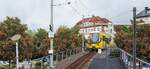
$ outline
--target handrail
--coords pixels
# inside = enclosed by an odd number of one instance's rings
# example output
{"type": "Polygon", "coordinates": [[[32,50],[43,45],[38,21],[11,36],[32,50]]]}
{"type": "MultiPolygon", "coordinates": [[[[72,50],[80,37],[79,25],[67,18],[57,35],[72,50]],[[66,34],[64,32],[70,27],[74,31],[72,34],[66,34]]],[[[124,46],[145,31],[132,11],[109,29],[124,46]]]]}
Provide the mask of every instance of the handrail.
{"type": "MultiPolygon", "coordinates": [[[[136,61],[137,60],[145,64],[150,66],[150,63],[147,62],[136,57],[136,61]]],[[[129,56],[133,58],[133,56],[129,53],[120,48],[116,48],[118,49],[125,53],[129,56]]]]}
{"type": "Polygon", "coordinates": [[[137,60],[141,62],[150,66],[150,63],[149,63],[138,58],[136,58],[137,60]]]}
{"type": "Polygon", "coordinates": [[[125,53],[131,57],[134,57],[129,53],[120,48],[117,48],[120,50],[125,53]]]}

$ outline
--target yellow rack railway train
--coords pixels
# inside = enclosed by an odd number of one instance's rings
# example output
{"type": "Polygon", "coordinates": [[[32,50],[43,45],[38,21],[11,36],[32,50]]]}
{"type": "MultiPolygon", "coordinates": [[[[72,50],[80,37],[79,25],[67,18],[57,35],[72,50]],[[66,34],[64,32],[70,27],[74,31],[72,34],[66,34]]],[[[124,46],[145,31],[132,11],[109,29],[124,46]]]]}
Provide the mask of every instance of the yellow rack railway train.
{"type": "Polygon", "coordinates": [[[111,43],[111,39],[112,41],[111,35],[104,33],[100,32],[102,33],[90,33],[88,38],[87,41],[87,48],[90,49],[104,49],[108,47],[112,47],[111,43]]]}

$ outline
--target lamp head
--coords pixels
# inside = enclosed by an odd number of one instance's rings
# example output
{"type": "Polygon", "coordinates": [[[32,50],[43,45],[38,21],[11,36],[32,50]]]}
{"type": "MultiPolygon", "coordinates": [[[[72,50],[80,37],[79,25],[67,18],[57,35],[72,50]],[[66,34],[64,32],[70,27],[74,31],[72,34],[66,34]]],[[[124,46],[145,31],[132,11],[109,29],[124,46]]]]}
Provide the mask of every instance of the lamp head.
{"type": "Polygon", "coordinates": [[[20,39],[21,37],[21,35],[19,34],[14,35],[11,39],[11,40],[16,41],[20,39]]]}

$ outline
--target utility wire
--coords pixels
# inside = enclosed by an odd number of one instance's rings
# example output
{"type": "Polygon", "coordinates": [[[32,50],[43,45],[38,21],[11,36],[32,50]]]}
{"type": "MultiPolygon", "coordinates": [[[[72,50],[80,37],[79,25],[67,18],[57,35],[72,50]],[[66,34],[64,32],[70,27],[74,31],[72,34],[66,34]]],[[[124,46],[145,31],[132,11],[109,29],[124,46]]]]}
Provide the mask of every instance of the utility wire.
{"type": "Polygon", "coordinates": [[[86,2],[82,3],[84,2],[82,0],[78,0],[81,4],[88,12],[92,14],[93,12],[90,10],[89,9],[84,3],[86,2]]]}
{"type": "MultiPolygon", "coordinates": [[[[80,1],[76,0],[72,2],[70,7],[74,10],[73,11],[77,13],[78,15],[83,17],[86,16],[86,15],[80,12],[78,12],[80,11],[73,6],[74,3],[76,7],[79,5],[76,5],[80,3],[78,2],[80,1]]],[[[87,7],[84,5],[85,6],[81,5],[87,10],[89,9],[84,7],[87,7]]],[[[67,1],[69,0],[65,0],[67,1]]]]}
{"type": "Polygon", "coordinates": [[[83,0],[79,0],[79,1],[83,7],[87,10],[89,10],[82,1],[83,0]]]}
{"type": "Polygon", "coordinates": [[[130,10],[122,12],[117,15],[110,18],[111,19],[115,19],[123,16],[126,15],[132,11],[133,10],[130,10]]]}
{"type": "Polygon", "coordinates": [[[68,6],[76,13],[78,14],[76,15],[82,16],[84,15],[80,13],[77,9],[72,6],[72,4],[74,3],[70,2],[71,5],[68,6]]]}
{"type": "Polygon", "coordinates": [[[73,10],[75,12],[79,15],[81,16],[83,15],[79,12],[78,12],[77,8],[76,10],[73,6],[70,6],[73,10]]]}

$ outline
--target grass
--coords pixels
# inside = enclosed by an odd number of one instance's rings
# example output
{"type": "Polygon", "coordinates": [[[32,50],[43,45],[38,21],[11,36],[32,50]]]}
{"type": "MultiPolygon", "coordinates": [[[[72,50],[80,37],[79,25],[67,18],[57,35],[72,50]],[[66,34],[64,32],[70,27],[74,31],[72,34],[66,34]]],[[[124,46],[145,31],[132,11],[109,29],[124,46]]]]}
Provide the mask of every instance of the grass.
{"type": "Polygon", "coordinates": [[[41,63],[39,62],[38,61],[35,65],[35,69],[41,69],[41,63]]]}

